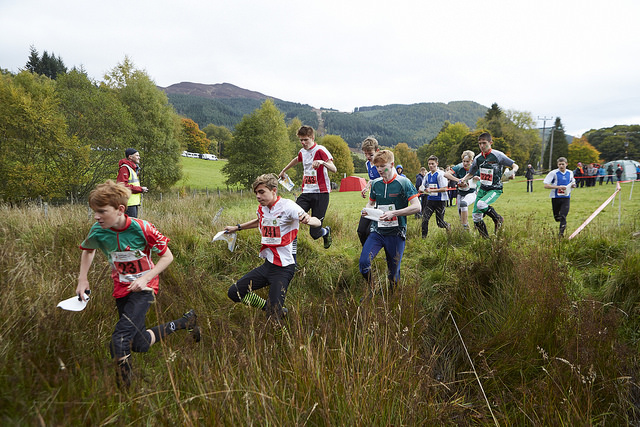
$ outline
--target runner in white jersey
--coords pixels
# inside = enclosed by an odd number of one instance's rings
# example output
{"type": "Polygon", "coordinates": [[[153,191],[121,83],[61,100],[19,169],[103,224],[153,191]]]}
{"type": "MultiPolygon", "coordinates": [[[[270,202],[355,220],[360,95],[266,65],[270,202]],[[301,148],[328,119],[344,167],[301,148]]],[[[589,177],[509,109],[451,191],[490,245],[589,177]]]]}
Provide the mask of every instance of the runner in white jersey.
{"type": "Polygon", "coordinates": [[[282,198],[277,195],[278,178],[273,174],[265,174],[257,178],[252,186],[258,202],[257,218],[235,226],[226,226],[225,231],[231,233],[250,228],[259,228],[261,235],[261,247],[259,256],[265,260],[263,264],[246,274],[228,289],[228,295],[231,300],[265,310],[268,318],[272,316],[279,321],[286,312],[284,308],[284,301],[289,284],[294,275],[296,266],[293,247],[299,228],[299,223],[307,224],[311,227],[320,227],[320,220],[307,214],[301,207],[291,200],[282,198]],[[270,286],[268,302],[252,291],[270,286]]]}
{"type": "Polygon", "coordinates": [[[318,218],[321,222],[320,226],[310,228],[310,235],[314,240],[323,237],[325,250],[331,246],[331,227],[322,227],[322,222],[326,214],[329,202],[330,183],[328,171],[335,173],[337,169],[333,162],[330,152],[323,146],[315,143],[315,133],[313,128],[309,126],[303,126],[296,132],[303,148],[299,152],[280,173],[279,177],[284,179],[285,172],[299,163],[303,164],[304,173],[302,183],[302,192],[295,202],[307,213],[310,209],[312,216],[318,218]]]}

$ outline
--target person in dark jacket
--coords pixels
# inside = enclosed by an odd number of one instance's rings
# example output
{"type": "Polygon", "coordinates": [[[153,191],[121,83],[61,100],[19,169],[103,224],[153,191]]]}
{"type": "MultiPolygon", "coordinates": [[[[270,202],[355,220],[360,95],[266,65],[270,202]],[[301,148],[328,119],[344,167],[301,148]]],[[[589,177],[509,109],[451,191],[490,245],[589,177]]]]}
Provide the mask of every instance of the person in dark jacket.
{"type": "Polygon", "coordinates": [[[533,192],[533,179],[535,171],[533,169],[531,164],[528,164],[527,169],[525,173],[525,177],[527,181],[527,192],[533,192]]]}

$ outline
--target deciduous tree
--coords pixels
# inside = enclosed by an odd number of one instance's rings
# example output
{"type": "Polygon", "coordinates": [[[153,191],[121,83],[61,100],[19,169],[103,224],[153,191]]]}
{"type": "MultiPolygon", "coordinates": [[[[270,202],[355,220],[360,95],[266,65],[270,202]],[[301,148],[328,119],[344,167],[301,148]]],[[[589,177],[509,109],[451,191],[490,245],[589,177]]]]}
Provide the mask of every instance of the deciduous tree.
{"type": "Polygon", "coordinates": [[[572,143],[568,145],[568,158],[567,156],[569,167],[572,169],[576,167],[578,162],[585,164],[596,163],[600,162],[600,152],[593,147],[587,140],[587,139],[584,135],[580,138],[573,138],[572,143]]]}
{"type": "Polygon", "coordinates": [[[55,93],[55,82],[47,78],[24,71],[14,77],[9,75],[0,75],[0,162],[0,197],[6,201],[15,202],[30,198],[42,197],[46,199],[64,197],[69,194],[74,186],[81,185],[84,178],[83,172],[88,164],[89,147],[80,145],[78,139],[67,135],[64,115],[59,111],[59,101],[55,93]]]}
{"type": "Polygon", "coordinates": [[[227,145],[226,152],[228,163],[223,167],[223,171],[227,176],[226,182],[230,184],[239,183],[249,189],[257,176],[269,172],[278,173],[291,159],[289,149],[289,140],[283,114],[277,109],[272,100],[266,100],[261,107],[249,115],[245,116],[237,126],[233,134],[233,140],[227,145]]]}
{"type": "Polygon", "coordinates": [[[413,178],[419,171],[421,166],[416,151],[411,149],[406,143],[398,143],[393,150],[394,154],[394,162],[396,166],[400,164],[403,166],[403,172],[411,181],[413,178]]]}
{"type": "Polygon", "coordinates": [[[181,123],[183,140],[185,143],[185,147],[187,151],[199,153],[208,153],[210,142],[205,133],[199,129],[198,125],[193,120],[186,118],[182,118],[181,123]]]}
{"type": "Polygon", "coordinates": [[[326,135],[316,140],[318,144],[324,145],[331,154],[333,158],[333,162],[337,169],[336,173],[329,172],[329,176],[331,181],[339,183],[344,176],[350,176],[354,174],[354,166],[351,157],[351,153],[347,144],[342,137],[335,135],[326,135]]]}
{"type": "Polygon", "coordinates": [[[132,118],[135,125],[135,131],[132,144],[142,155],[142,170],[140,177],[144,185],[151,188],[167,189],[180,179],[181,175],[180,161],[180,118],[168,102],[166,94],[160,90],[145,72],[137,69],[129,58],[125,57],[124,61],[112,69],[105,77],[105,84],[114,90],[119,100],[124,104],[132,118]]]}

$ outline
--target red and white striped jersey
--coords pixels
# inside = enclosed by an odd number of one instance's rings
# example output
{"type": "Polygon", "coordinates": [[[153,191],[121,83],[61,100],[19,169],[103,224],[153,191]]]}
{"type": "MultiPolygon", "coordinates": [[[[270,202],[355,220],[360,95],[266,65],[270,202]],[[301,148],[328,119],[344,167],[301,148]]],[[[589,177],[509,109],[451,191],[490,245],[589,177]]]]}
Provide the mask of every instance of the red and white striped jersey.
{"type": "Polygon", "coordinates": [[[333,160],[329,151],[322,145],[315,144],[309,150],[302,148],[298,154],[298,161],[303,164],[304,172],[302,187],[302,193],[330,193],[330,183],[327,169],[322,165],[316,169],[312,168],[313,161],[317,160],[326,161],[333,160]]]}
{"type": "Polygon", "coordinates": [[[299,215],[303,212],[302,208],[293,201],[289,199],[283,199],[279,196],[271,208],[259,205],[257,211],[261,236],[261,242],[260,257],[265,259],[275,265],[281,266],[285,266],[296,263],[293,256],[293,242],[297,235],[299,228],[299,215]]]}

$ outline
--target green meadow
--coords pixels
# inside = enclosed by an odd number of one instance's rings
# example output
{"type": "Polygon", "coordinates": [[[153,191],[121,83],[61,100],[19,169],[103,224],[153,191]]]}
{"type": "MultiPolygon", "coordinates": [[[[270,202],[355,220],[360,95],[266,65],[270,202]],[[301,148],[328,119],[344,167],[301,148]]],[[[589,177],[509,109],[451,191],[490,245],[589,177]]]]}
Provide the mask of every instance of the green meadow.
{"type": "MultiPolygon", "coordinates": [[[[287,293],[287,331],[278,334],[261,311],[230,301],[226,290],[246,272],[262,263],[257,256],[260,240],[256,230],[240,231],[235,252],[211,238],[225,226],[255,218],[256,203],[251,193],[184,191],[145,197],[142,215],[169,237],[175,260],[161,276],[161,290],[146,319],[149,326],[176,318],[191,307],[198,313],[203,341],[194,344],[182,330],[171,335],[144,354],[133,354],[134,383],[128,393],[118,389],[107,346],[117,317],[106,259],[98,254],[89,276],[93,296],[84,312],[67,312],[55,307],[57,302],[75,294],[80,255],[78,247],[93,222],[86,205],[0,207],[0,280],[3,302],[0,312],[0,420],[3,425],[601,425],[635,425],[640,421],[638,376],[640,276],[640,189],[626,182],[614,200],[575,239],[558,239],[548,191],[536,180],[533,193],[526,193],[524,180],[508,182],[495,207],[506,219],[503,231],[487,240],[461,230],[455,206],[447,208],[445,219],[454,226],[449,233],[437,228],[432,217],[428,239],[420,239],[420,220],[410,218],[400,287],[392,294],[384,292],[361,304],[359,299],[368,291],[358,269],[360,246],[355,230],[364,199],[356,192],[332,192],[326,223],[333,228],[333,246],[326,251],[301,225],[298,254],[299,268],[287,293]]],[[[567,230],[568,236],[616,190],[610,185],[574,189],[567,230]]],[[[201,190],[217,188],[222,162],[184,159],[185,177],[178,187],[201,190]]],[[[373,264],[377,286],[385,288],[386,266],[381,252],[373,264]]],[[[295,198],[295,193],[282,192],[283,197],[295,198]]]]}

